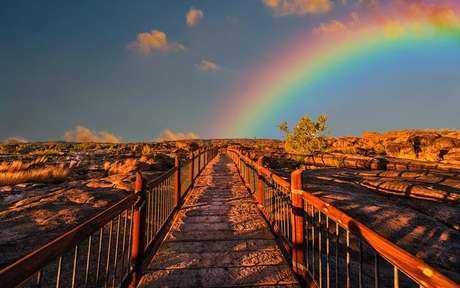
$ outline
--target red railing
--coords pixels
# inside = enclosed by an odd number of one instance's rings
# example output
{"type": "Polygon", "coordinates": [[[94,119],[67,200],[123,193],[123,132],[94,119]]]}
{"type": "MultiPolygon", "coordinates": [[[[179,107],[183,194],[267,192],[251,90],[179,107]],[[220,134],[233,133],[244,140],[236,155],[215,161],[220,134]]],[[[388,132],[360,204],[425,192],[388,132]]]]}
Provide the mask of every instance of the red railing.
{"type": "Polygon", "coordinates": [[[35,250],[0,270],[0,287],[128,287],[135,287],[139,280],[142,267],[154,253],[164,237],[172,218],[180,207],[187,192],[193,188],[194,181],[208,163],[218,154],[216,146],[196,151],[183,164],[176,160],[176,166],[159,177],[150,181],[146,180],[139,171],[136,177],[135,192],[45,245],[35,250]]]}
{"type": "Polygon", "coordinates": [[[290,182],[276,175],[262,165],[263,158],[259,158],[257,162],[251,159],[241,151],[234,149],[227,149],[227,153],[235,163],[243,180],[258,202],[262,212],[270,223],[275,233],[280,237],[286,251],[290,256],[294,272],[310,287],[460,287],[458,283],[453,281],[426,263],[378,234],[355,219],[310,193],[302,189],[302,170],[297,170],[292,173],[290,182]]]}

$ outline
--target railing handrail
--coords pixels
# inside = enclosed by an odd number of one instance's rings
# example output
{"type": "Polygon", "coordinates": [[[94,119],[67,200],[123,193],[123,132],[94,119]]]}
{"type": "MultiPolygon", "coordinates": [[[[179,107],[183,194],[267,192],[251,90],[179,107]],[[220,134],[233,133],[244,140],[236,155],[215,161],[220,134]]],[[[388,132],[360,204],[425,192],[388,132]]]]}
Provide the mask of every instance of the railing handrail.
{"type": "MultiPolygon", "coordinates": [[[[58,258],[63,256],[67,252],[79,245],[86,239],[101,229],[116,217],[128,209],[135,209],[131,211],[144,210],[145,198],[145,194],[143,191],[152,189],[168,180],[172,176],[176,173],[180,173],[182,165],[176,161],[176,165],[160,175],[147,182],[139,172],[136,179],[136,188],[127,196],[73,228],[65,232],[46,244],[41,246],[4,267],[0,269],[0,282],[9,287],[13,287],[19,285],[25,281],[58,258]]],[[[193,177],[193,160],[203,158],[202,164],[195,168],[197,173],[196,178],[201,172],[207,163],[217,155],[217,147],[211,147],[201,148],[191,153],[184,164],[192,163],[190,166],[193,177]]],[[[141,229],[137,231],[132,230],[133,243],[136,242],[134,238],[143,235],[145,227],[140,227],[141,229]]],[[[143,254],[143,244],[132,244],[140,247],[136,248],[143,254]]],[[[129,273],[136,273],[136,268],[131,266],[129,273]]],[[[180,188],[180,183],[174,183],[176,191],[180,188]]],[[[193,180],[188,186],[187,191],[193,187],[193,180]]],[[[146,214],[140,214],[143,222],[146,214]]],[[[130,284],[125,282],[126,278],[122,280],[125,285],[130,284]]],[[[172,213],[178,208],[174,206],[172,213]]],[[[174,204],[180,205],[180,200],[174,204]]],[[[138,284],[133,282],[130,286],[138,284]]],[[[144,259],[135,260],[142,262],[144,259]]],[[[136,218],[136,212],[132,217],[136,218]]]]}
{"type": "MultiPolygon", "coordinates": [[[[307,191],[302,189],[293,192],[298,192],[311,205],[338,223],[343,227],[345,227],[356,236],[363,240],[380,254],[384,258],[408,276],[422,285],[428,287],[460,287],[460,285],[432,267],[428,264],[387,239],[341,210],[322,200],[318,197],[307,191]]],[[[276,183],[285,187],[290,187],[290,183],[279,176],[274,178],[275,174],[268,169],[259,165],[254,161],[237,149],[229,148],[227,150],[234,153],[247,164],[255,168],[257,172],[270,177],[276,183]]]]}
{"type": "Polygon", "coordinates": [[[37,271],[48,264],[56,258],[73,248],[78,243],[94,233],[106,224],[114,216],[128,208],[137,200],[137,196],[133,192],[108,208],[98,213],[86,221],[80,224],[51,241],[26,255],[18,259],[4,268],[0,270],[0,283],[6,283],[12,286],[18,285],[37,271]]]}

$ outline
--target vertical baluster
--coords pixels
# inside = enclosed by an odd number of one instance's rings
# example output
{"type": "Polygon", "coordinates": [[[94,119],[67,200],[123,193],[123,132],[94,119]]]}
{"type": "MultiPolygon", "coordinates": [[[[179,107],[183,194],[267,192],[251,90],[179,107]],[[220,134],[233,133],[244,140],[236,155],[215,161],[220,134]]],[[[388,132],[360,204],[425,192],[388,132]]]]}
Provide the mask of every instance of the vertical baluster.
{"type": "Polygon", "coordinates": [[[316,263],[315,259],[316,251],[315,244],[316,240],[315,233],[316,219],[313,205],[311,206],[312,220],[312,271],[313,279],[316,280],[316,263]]]}
{"type": "Polygon", "coordinates": [[[151,191],[152,193],[153,202],[152,202],[153,224],[153,233],[152,238],[155,239],[156,231],[157,233],[158,221],[158,215],[157,217],[158,211],[158,198],[157,187],[152,187],[151,191]]]}
{"type": "Polygon", "coordinates": [[[179,207],[181,199],[181,177],[180,172],[182,167],[181,166],[180,160],[176,155],[175,162],[175,166],[177,170],[176,169],[175,178],[175,201],[174,205],[175,207],[179,207]]]}
{"type": "Polygon", "coordinates": [[[287,208],[286,202],[287,204],[287,197],[283,190],[282,192],[282,199],[281,197],[282,208],[281,213],[282,221],[284,229],[283,235],[288,239],[288,228],[286,220],[287,217],[285,217],[287,208]]]}
{"type": "Polygon", "coordinates": [[[107,284],[109,280],[110,274],[109,275],[110,262],[112,238],[113,222],[113,218],[110,222],[109,227],[109,239],[107,251],[106,266],[104,281],[104,287],[107,287],[107,284]]]}
{"type": "MultiPolygon", "coordinates": [[[[288,238],[291,243],[292,241],[292,225],[291,220],[289,216],[290,214],[291,216],[292,211],[290,197],[289,195],[287,198],[287,212],[286,217],[288,225],[288,238]]],[[[305,213],[304,214],[305,216],[305,213]]]]}
{"type": "MultiPolygon", "coordinates": [[[[169,212],[173,206],[174,196],[174,184],[171,178],[168,178],[167,181],[167,193],[169,196],[167,199],[167,209],[165,215],[165,223],[169,213],[169,212]]],[[[204,159],[203,162],[204,164],[204,159]]]]}
{"type": "Polygon", "coordinates": [[[62,256],[59,256],[58,259],[58,263],[56,279],[56,288],[59,288],[60,286],[61,275],[62,261],[62,256]]]}
{"type": "Polygon", "coordinates": [[[272,199],[271,206],[272,204],[271,210],[272,208],[272,214],[271,216],[275,224],[276,224],[276,216],[275,218],[276,210],[276,189],[274,187],[274,183],[272,179],[271,194],[272,199]]]}
{"type": "Polygon", "coordinates": [[[154,215],[155,211],[154,200],[155,194],[153,189],[149,187],[147,191],[146,189],[147,192],[150,196],[150,200],[148,204],[150,207],[150,214],[149,212],[148,217],[150,224],[151,228],[150,229],[150,237],[149,235],[150,240],[149,244],[154,240],[155,230],[155,217],[154,215]]]}
{"type": "Polygon", "coordinates": [[[115,287],[116,280],[117,274],[118,255],[119,237],[120,230],[121,214],[118,215],[117,226],[117,232],[116,237],[114,257],[115,257],[114,262],[114,267],[112,283],[112,287],[115,287]]]}
{"type": "Polygon", "coordinates": [[[133,233],[134,215],[134,205],[132,205],[130,211],[130,220],[128,232],[128,236],[127,255],[127,268],[128,268],[127,272],[130,273],[132,269],[132,267],[130,261],[130,260],[132,256],[132,237],[133,233]]]}
{"type": "Polygon", "coordinates": [[[261,156],[260,158],[259,156],[257,163],[258,167],[257,180],[257,191],[256,198],[258,202],[259,205],[263,205],[264,207],[264,186],[263,179],[261,175],[261,171],[263,167],[263,156],[261,156]]]}
{"type": "Polygon", "coordinates": [[[164,206],[162,218],[162,226],[163,226],[165,222],[168,209],[169,205],[169,200],[170,196],[169,189],[169,183],[167,180],[163,182],[164,203],[164,206]]]}
{"type": "Polygon", "coordinates": [[[359,288],[362,288],[363,286],[363,251],[362,242],[359,238],[359,288]]]}
{"type": "Polygon", "coordinates": [[[275,183],[274,191],[275,199],[275,214],[274,219],[275,217],[275,223],[277,227],[278,233],[281,233],[280,225],[279,220],[279,200],[277,188],[275,183]]]}
{"type": "Polygon", "coordinates": [[[125,270],[125,257],[126,247],[127,225],[128,211],[127,209],[124,211],[125,215],[124,217],[123,232],[122,250],[122,254],[121,273],[121,279],[122,281],[124,276],[125,270]]]}
{"type": "Polygon", "coordinates": [[[97,261],[96,276],[96,286],[100,285],[99,284],[100,274],[101,256],[102,252],[102,248],[103,234],[104,226],[100,228],[99,232],[99,236],[98,253],[97,261]]]}
{"type": "MultiPolygon", "coordinates": [[[[273,221],[274,219],[274,200],[275,202],[274,195],[273,182],[271,182],[270,189],[270,217],[273,221]]],[[[274,221],[273,223],[275,223],[274,221]]]]}
{"type": "Polygon", "coordinates": [[[159,210],[159,225],[157,233],[161,228],[163,220],[164,202],[164,192],[163,183],[160,183],[159,186],[159,205],[160,205],[159,210]]]}
{"type": "Polygon", "coordinates": [[[335,287],[338,288],[339,286],[339,244],[340,230],[338,222],[336,222],[335,236],[335,287]]]}
{"type": "Polygon", "coordinates": [[[43,273],[42,270],[40,270],[37,272],[36,287],[39,288],[40,288],[42,284],[43,273]]]}
{"type": "Polygon", "coordinates": [[[376,251],[374,250],[374,283],[374,287],[377,288],[379,287],[379,257],[376,251]]]}
{"type": "Polygon", "coordinates": [[[320,210],[318,212],[318,225],[319,223],[318,232],[318,256],[319,256],[318,260],[319,282],[319,286],[320,288],[324,286],[322,286],[323,281],[322,280],[323,276],[322,269],[322,228],[322,218],[321,216],[322,214],[320,210]]]}
{"type": "Polygon", "coordinates": [[[395,266],[393,266],[394,282],[394,288],[399,288],[399,275],[398,268],[395,266]]]}
{"type": "Polygon", "coordinates": [[[155,205],[156,209],[157,220],[156,221],[157,225],[156,234],[157,234],[160,227],[161,217],[161,209],[162,205],[161,200],[161,190],[159,185],[157,185],[156,190],[156,194],[157,204],[155,205]]]}
{"type": "Polygon", "coordinates": [[[350,234],[349,230],[346,230],[346,286],[349,287],[350,287],[350,234]]]}
{"type": "Polygon", "coordinates": [[[71,287],[74,288],[76,283],[76,279],[77,265],[79,249],[77,244],[74,249],[74,253],[73,264],[72,274],[71,287]]]}
{"type": "Polygon", "coordinates": [[[309,253],[310,245],[310,227],[311,221],[309,215],[309,203],[307,202],[305,202],[304,209],[305,213],[305,217],[306,229],[305,227],[306,235],[306,247],[305,252],[306,250],[306,267],[307,271],[310,271],[310,251],[309,253]]]}
{"type": "Polygon", "coordinates": [[[190,171],[190,186],[189,186],[191,190],[191,187],[193,187],[193,181],[194,177],[193,176],[195,167],[194,166],[194,156],[193,152],[191,152],[189,157],[190,159],[190,167],[189,165],[190,171]]]}
{"type": "MultiPolygon", "coordinates": [[[[147,216],[146,223],[146,239],[145,237],[146,243],[150,243],[150,220],[148,216],[147,216]]],[[[150,193],[146,193],[146,208],[145,206],[146,211],[146,215],[151,215],[150,214],[150,212],[151,208],[149,204],[150,202],[150,193]]]]}
{"type": "Polygon", "coordinates": [[[165,200],[166,202],[165,191],[165,185],[163,181],[161,184],[160,182],[160,195],[161,199],[160,204],[161,206],[160,211],[160,215],[159,220],[160,218],[160,223],[159,230],[160,230],[163,224],[164,214],[164,212],[166,208],[165,200]]]}
{"type": "Polygon", "coordinates": [[[326,287],[329,288],[330,288],[330,239],[329,234],[330,236],[329,216],[326,215],[326,287]]]}

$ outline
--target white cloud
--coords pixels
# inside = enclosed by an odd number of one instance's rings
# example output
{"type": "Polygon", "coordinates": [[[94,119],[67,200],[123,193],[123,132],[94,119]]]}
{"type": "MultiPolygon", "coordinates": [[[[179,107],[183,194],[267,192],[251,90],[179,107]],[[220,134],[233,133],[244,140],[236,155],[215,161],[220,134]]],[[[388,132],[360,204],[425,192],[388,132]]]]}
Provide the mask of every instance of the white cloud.
{"type": "Polygon", "coordinates": [[[186,16],[186,24],[190,27],[197,25],[197,24],[201,19],[204,15],[202,10],[196,9],[192,7],[187,13],[186,16]]]}
{"type": "Polygon", "coordinates": [[[313,31],[314,34],[321,34],[336,33],[345,31],[348,29],[347,24],[344,23],[338,20],[334,20],[326,23],[321,23],[319,26],[314,28],[313,31]]]}
{"type": "Polygon", "coordinates": [[[264,5],[272,10],[276,16],[280,16],[293,15],[302,16],[308,14],[312,14],[328,12],[333,8],[333,4],[331,0],[262,0],[264,5]]]}
{"type": "Polygon", "coordinates": [[[98,132],[93,131],[85,127],[81,126],[76,126],[75,130],[67,131],[64,136],[65,141],[70,142],[76,142],[83,143],[87,142],[108,143],[121,143],[121,138],[113,134],[106,131],[98,132]]]}
{"type": "Polygon", "coordinates": [[[193,132],[174,132],[169,129],[165,129],[155,140],[156,142],[169,141],[185,140],[194,139],[199,139],[200,137],[199,135],[193,132]]]}
{"type": "Polygon", "coordinates": [[[28,143],[28,140],[24,138],[20,137],[10,137],[2,141],[3,144],[15,144],[24,143],[28,143]]]}
{"type": "Polygon", "coordinates": [[[151,53],[155,50],[162,52],[167,52],[171,51],[174,52],[185,50],[185,48],[182,44],[178,43],[169,43],[167,37],[166,33],[156,30],[149,32],[143,32],[138,34],[136,40],[128,45],[129,48],[137,50],[141,52],[145,55],[149,55],[151,53]]]}
{"type": "Polygon", "coordinates": [[[198,69],[205,72],[217,71],[221,70],[221,66],[214,62],[209,60],[203,59],[200,63],[195,65],[197,68],[198,69]]]}

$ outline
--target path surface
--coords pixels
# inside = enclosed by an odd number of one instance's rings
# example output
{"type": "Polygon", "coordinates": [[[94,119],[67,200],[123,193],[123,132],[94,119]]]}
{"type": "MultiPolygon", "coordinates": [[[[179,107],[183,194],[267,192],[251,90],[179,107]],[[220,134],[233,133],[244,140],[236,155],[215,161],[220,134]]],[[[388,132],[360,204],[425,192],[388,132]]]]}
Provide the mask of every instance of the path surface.
{"type": "Polygon", "coordinates": [[[151,262],[140,283],[140,287],[249,287],[258,286],[297,287],[298,283],[277,245],[275,239],[268,226],[258,211],[255,200],[251,197],[238,175],[236,168],[229,158],[224,155],[219,155],[208,166],[197,180],[195,188],[189,195],[165,240],[151,262]]]}

